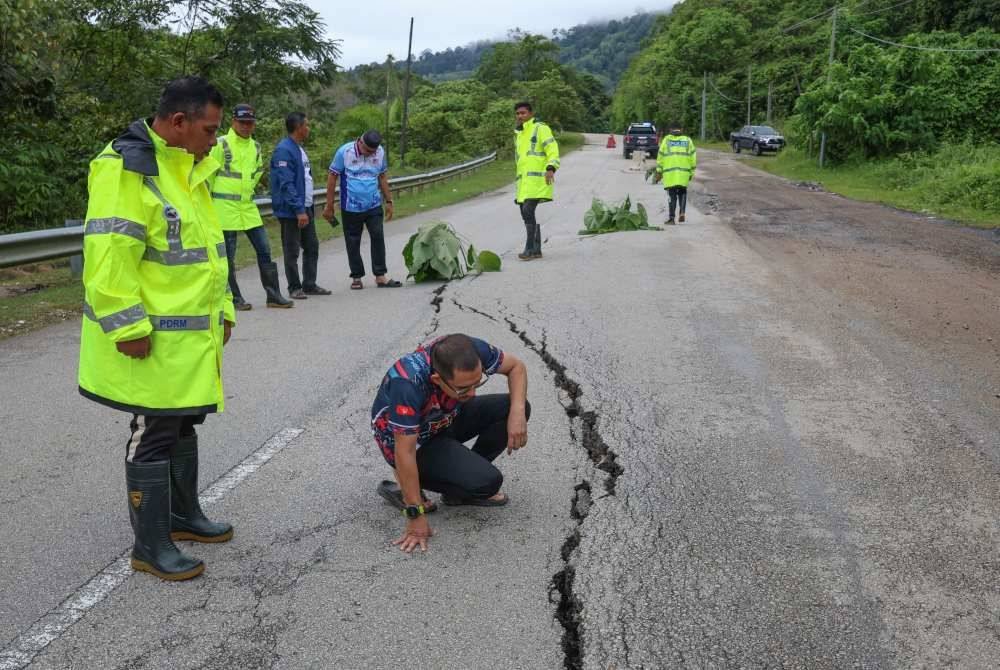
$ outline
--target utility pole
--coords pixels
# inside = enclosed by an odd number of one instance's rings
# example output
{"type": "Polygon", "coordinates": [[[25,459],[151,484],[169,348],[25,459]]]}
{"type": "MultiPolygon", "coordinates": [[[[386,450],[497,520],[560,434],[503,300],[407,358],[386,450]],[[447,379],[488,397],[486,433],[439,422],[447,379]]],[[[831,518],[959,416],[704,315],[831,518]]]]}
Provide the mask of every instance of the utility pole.
{"type": "Polygon", "coordinates": [[[409,40],[407,60],[406,78],[404,83],[403,100],[402,127],[400,151],[400,166],[405,168],[405,157],[407,133],[408,109],[408,100],[410,83],[412,59],[412,43],[414,19],[411,17],[409,33],[409,40]]]}
{"type": "Polygon", "coordinates": [[[388,54],[386,61],[386,87],[385,108],[384,137],[388,139],[390,130],[390,99],[391,93],[390,89],[391,83],[391,76],[393,60],[391,54],[388,54]]]}
{"type": "Polygon", "coordinates": [[[749,125],[751,124],[751,91],[752,69],[752,64],[748,66],[748,73],[747,96],[747,119],[746,124],[749,125]]]}
{"type": "MultiPolygon", "coordinates": [[[[837,21],[838,7],[835,6],[832,15],[832,23],[830,48],[827,77],[827,84],[829,85],[832,73],[832,66],[834,59],[837,21]]],[[[819,156],[819,167],[824,168],[826,141],[826,134],[824,130],[821,137],[819,156]]]]}
{"type": "Polygon", "coordinates": [[[772,104],[773,82],[769,80],[768,85],[767,110],[766,120],[768,125],[771,125],[772,121],[772,104]]]}
{"type": "Polygon", "coordinates": [[[707,97],[707,71],[703,76],[703,88],[701,102],[701,113],[700,136],[700,140],[704,143],[706,135],[706,119],[707,97]]]}

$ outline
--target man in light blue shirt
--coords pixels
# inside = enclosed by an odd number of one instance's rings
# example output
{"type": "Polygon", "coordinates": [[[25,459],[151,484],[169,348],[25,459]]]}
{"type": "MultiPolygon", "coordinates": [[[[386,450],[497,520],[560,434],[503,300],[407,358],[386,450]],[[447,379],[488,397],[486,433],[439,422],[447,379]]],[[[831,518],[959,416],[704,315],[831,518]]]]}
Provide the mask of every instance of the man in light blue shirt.
{"type": "Polygon", "coordinates": [[[329,167],[327,186],[327,203],[322,216],[329,221],[333,222],[336,184],[340,181],[340,205],[353,289],[362,289],[365,270],[360,248],[363,231],[367,226],[371,244],[371,261],[377,287],[398,287],[402,285],[399,281],[387,278],[386,256],[383,226],[383,217],[390,221],[393,216],[393,205],[387,177],[387,163],[380,133],[369,129],[363,136],[338,148],[329,167]]]}

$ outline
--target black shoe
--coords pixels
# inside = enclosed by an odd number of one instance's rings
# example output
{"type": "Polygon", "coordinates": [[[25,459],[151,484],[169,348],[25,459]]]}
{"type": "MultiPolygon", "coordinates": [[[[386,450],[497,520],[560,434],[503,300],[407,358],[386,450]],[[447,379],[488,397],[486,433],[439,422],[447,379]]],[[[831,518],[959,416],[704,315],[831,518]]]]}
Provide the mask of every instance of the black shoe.
{"type": "Polygon", "coordinates": [[[307,296],[302,289],[291,290],[289,294],[290,298],[297,300],[306,300],[307,296]]]}
{"type": "Polygon", "coordinates": [[[170,530],[170,461],[157,461],[140,463],[126,463],[126,477],[130,518],[135,538],[130,563],[134,570],[150,573],[164,580],[175,581],[187,580],[200,575],[204,570],[204,563],[181,552],[172,542],[170,530]]]}
{"type": "Polygon", "coordinates": [[[665,222],[666,225],[675,225],[675,219],[672,217],[665,222]]]}
{"type": "Polygon", "coordinates": [[[526,261],[535,260],[538,256],[535,256],[533,251],[526,251],[518,254],[517,256],[519,260],[526,261]]]}
{"type": "Polygon", "coordinates": [[[685,222],[686,218],[684,213],[680,213],[678,217],[678,221],[681,223],[685,222]]]}
{"type": "Polygon", "coordinates": [[[289,308],[294,307],[294,301],[287,299],[280,294],[277,266],[274,262],[259,266],[261,282],[266,294],[266,306],[270,308],[289,308]]]}
{"type": "Polygon", "coordinates": [[[230,524],[213,522],[206,518],[200,506],[198,495],[198,455],[197,436],[180,438],[170,451],[171,507],[171,539],[175,541],[185,540],[208,543],[228,542],[233,536],[233,528],[230,524]]]}
{"type": "Polygon", "coordinates": [[[233,302],[235,310],[240,311],[248,311],[252,310],[252,305],[246,302],[242,297],[238,296],[234,296],[233,302]]]}
{"type": "Polygon", "coordinates": [[[309,288],[305,288],[304,293],[308,295],[331,295],[332,291],[324,288],[318,285],[309,288]]]}

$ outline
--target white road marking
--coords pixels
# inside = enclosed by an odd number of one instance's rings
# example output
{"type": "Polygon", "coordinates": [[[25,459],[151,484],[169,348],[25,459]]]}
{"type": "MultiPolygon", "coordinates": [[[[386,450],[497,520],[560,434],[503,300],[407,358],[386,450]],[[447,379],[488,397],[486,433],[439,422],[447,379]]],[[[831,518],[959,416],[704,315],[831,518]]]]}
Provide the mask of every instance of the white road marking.
{"type": "MultiPolygon", "coordinates": [[[[86,615],[90,609],[99,604],[132,575],[129,548],[57,606],[48,612],[15,639],[0,652],[0,670],[20,670],[30,664],[34,657],[86,615]]],[[[215,481],[211,486],[200,495],[201,505],[208,505],[217,502],[270,460],[305,431],[300,428],[285,428],[270,438],[258,449],[215,481]]]]}

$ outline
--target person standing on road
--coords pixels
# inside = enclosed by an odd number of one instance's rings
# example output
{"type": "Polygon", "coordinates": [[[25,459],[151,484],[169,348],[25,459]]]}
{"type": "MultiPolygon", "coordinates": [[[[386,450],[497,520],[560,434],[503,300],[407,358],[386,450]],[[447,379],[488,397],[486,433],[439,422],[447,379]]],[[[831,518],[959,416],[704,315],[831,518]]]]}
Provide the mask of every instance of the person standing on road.
{"type": "Polygon", "coordinates": [[[134,534],[131,567],[168,580],[186,580],[203,573],[204,563],[181,552],[173,541],[224,542],[233,537],[232,525],[207,520],[198,501],[198,449],[195,429],[210,413],[223,411],[222,359],[236,316],[229,288],[225,245],[207,182],[219,165],[209,156],[221,121],[223,100],[217,89],[200,77],[186,77],[169,82],[163,91],[154,118],[136,120],[89,164],[89,199],[84,232],[84,302],[79,367],[79,392],[86,398],[133,415],[125,462],[129,514],[134,534]]]}
{"type": "Polygon", "coordinates": [[[330,295],[331,291],[316,285],[319,245],[314,219],[313,196],[313,180],[309,158],[302,145],[309,136],[310,130],[307,116],[301,112],[293,112],[286,117],[286,128],[288,135],[278,143],[270,161],[270,181],[273,211],[280,224],[286,278],[290,297],[297,300],[305,300],[310,295],[330,295]],[[298,261],[300,249],[303,255],[301,280],[299,274],[298,261]]]}
{"type": "Polygon", "coordinates": [[[541,246],[542,242],[540,226],[537,221],[535,212],[539,203],[552,201],[555,173],[560,166],[558,145],[548,125],[535,120],[532,105],[528,102],[519,102],[514,106],[517,125],[515,136],[516,198],[526,230],[526,241],[525,250],[517,256],[522,260],[542,259],[541,246]]]}
{"type": "Polygon", "coordinates": [[[663,138],[658,151],[655,183],[661,181],[669,196],[669,217],[666,223],[670,225],[675,224],[675,211],[679,208],[679,221],[683,223],[685,218],[688,184],[694,175],[697,164],[696,148],[692,140],[684,134],[680,123],[670,123],[668,135],[663,138]]]}
{"type": "Polygon", "coordinates": [[[424,496],[421,487],[443,494],[442,502],[447,505],[504,506],[509,500],[500,490],[504,475],[491,463],[506,449],[509,454],[527,445],[527,423],[531,411],[527,399],[527,370],[523,362],[482,340],[456,333],[438,338],[396,361],[384,375],[372,407],[372,432],[384,458],[394,470],[398,484],[385,480],[378,486],[378,493],[403,512],[407,523],[403,535],[392,543],[408,553],[419,547],[425,551],[432,532],[425,515],[437,507],[424,496]],[[495,373],[508,377],[508,393],[477,397],[476,392],[495,373]],[[462,443],[476,437],[477,441],[470,450],[462,443]]]}
{"type": "Polygon", "coordinates": [[[352,290],[363,289],[362,279],[366,274],[361,252],[362,231],[367,227],[370,239],[372,268],[377,287],[397,288],[402,282],[385,277],[387,272],[383,220],[391,221],[394,213],[387,173],[387,163],[380,132],[371,129],[358,138],[339,147],[333,157],[328,172],[326,205],[323,214],[324,218],[334,224],[334,197],[338,179],[340,183],[340,204],[343,221],[345,242],[348,256],[352,290]]]}
{"type": "Polygon", "coordinates": [[[229,283],[236,310],[243,311],[252,309],[252,305],[244,300],[237,282],[235,261],[239,231],[243,231],[255,249],[261,282],[265,290],[267,307],[290,308],[295,304],[281,295],[276,264],[271,260],[269,239],[257,206],[253,200],[254,192],[263,174],[261,145],[252,138],[256,122],[254,108],[247,104],[239,104],[234,108],[232,126],[227,134],[219,139],[210,155],[223,167],[209,179],[209,187],[221,224],[226,244],[229,272],[229,283]]]}

